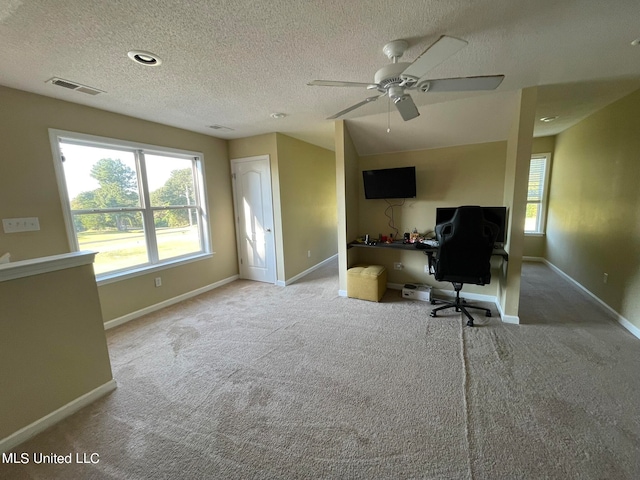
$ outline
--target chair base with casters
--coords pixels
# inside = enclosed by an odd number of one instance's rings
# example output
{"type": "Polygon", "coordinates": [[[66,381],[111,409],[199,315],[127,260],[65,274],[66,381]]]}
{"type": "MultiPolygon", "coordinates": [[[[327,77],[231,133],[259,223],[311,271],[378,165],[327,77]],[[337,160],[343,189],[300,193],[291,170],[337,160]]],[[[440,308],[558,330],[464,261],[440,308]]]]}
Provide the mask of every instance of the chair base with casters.
{"type": "Polygon", "coordinates": [[[468,319],[467,326],[472,327],[474,326],[474,320],[473,318],[467,309],[475,309],[484,311],[486,317],[491,317],[491,310],[483,307],[468,305],[464,304],[464,300],[460,298],[460,291],[463,285],[464,284],[452,282],[456,293],[455,301],[452,302],[432,299],[430,304],[434,305],[439,302],[445,304],[430,311],[430,317],[437,317],[437,312],[443,310],[454,307],[456,312],[462,312],[468,319]]]}

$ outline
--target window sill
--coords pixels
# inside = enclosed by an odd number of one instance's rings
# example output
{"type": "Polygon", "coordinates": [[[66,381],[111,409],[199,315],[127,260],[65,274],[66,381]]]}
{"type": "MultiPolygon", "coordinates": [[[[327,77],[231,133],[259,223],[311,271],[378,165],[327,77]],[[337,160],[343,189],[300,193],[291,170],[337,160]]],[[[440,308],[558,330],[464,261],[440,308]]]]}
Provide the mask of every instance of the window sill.
{"type": "Polygon", "coordinates": [[[546,234],[543,232],[525,232],[525,236],[534,237],[544,237],[546,234]]]}
{"type": "Polygon", "coordinates": [[[215,252],[210,253],[205,253],[190,257],[165,262],[161,264],[147,265],[121,272],[107,273],[96,275],[96,281],[98,286],[100,286],[125,280],[139,276],[145,275],[194,262],[212,258],[215,252]]]}

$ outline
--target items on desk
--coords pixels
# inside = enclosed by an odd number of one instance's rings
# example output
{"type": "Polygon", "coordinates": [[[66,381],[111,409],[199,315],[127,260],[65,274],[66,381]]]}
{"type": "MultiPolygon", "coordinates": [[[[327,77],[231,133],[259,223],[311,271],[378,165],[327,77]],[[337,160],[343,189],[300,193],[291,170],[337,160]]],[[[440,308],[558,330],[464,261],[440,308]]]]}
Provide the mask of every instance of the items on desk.
{"type": "MultiPolygon", "coordinates": [[[[365,244],[364,237],[360,236],[354,241],[348,244],[347,248],[362,246],[381,248],[387,248],[403,250],[415,250],[420,251],[427,255],[433,255],[438,249],[438,244],[434,244],[433,238],[423,238],[414,244],[405,244],[404,241],[395,241],[391,243],[384,243],[370,240],[369,244],[365,244]],[[425,240],[432,244],[423,243],[425,240]]],[[[504,248],[498,245],[495,245],[491,255],[502,257],[505,261],[509,261],[508,254],[504,248]]]]}
{"type": "Polygon", "coordinates": [[[439,244],[439,243],[436,239],[430,238],[422,238],[417,242],[415,243],[415,247],[418,249],[424,250],[429,249],[434,249],[438,248],[439,244]]]}
{"type": "Polygon", "coordinates": [[[380,234],[377,239],[372,238],[368,235],[357,237],[355,241],[350,245],[364,245],[368,246],[389,245],[393,246],[394,245],[403,243],[405,242],[397,242],[390,236],[385,236],[380,234]]]}
{"type": "Polygon", "coordinates": [[[381,244],[392,245],[397,245],[401,244],[406,245],[412,245],[419,249],[433,248],[437,248],[439,244],[434,238],[426,238],[426,234],[420,234],[416,228],[414,232],[405,232],[401,242],[400,240],[396,241],[392,232],[388,236],[379,234],[377,238],[372,238],[369,234],[359,237],[355,240],[354,244],[362,244],[370,246],[383,245],[381,244]]]}
{"type": "Polygon", "coordinates": [[[434,239],[430,238],[432,239],[423,239],[422,238],[421,243],[427,245],[431,247],[438,247],[439,245],[439,244],[438,240],[434,239]]]}
{"type": "Polygon", "coordinates": [[[371,246],[374,246],[378,244],[378,241],[371,238],[369,234],[365,234],[364,237],[359,237],[356,241],[356,243],[360,243],[371,246]]]}
{"type": "Polygon", "coordinates": [[[406,231],[404,233],[403,240],[403,244],[413,244],[417,242],[421,239],[421,236],[417,230],[418,229],[414,227],[414,228],[412,232],[406,231]]]}
{"type": "Polygon", "coordinates": [[[415,243],[417,242],[419,238],[419,234],[416,227],[410,234],[409,239],[409,243],[415,243]]]}

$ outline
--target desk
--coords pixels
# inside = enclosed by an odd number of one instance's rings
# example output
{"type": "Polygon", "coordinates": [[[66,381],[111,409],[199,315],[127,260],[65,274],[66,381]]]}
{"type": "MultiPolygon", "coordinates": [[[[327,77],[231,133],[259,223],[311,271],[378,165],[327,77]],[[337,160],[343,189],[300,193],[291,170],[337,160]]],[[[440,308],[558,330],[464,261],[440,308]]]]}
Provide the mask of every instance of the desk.
{"type": "MultiPolygon", "coordinates": [[[[427,248],[417,248],[416,244],[404,243],[401,241],[397,241],[392,243],[385,243],[381,242],[374,245],[369,245],[362,243],[352,242],[347,245],[347,248],[357,247],[374,249],[378,248],[422,252],[426,255],[437,253],[438,247],[433,247],[422,245],[427,248]]],[[[492,254],[495,256],[500,256],[506,261],[508,261],[508,254],[504,248],[494,248],[492,254]]]]}

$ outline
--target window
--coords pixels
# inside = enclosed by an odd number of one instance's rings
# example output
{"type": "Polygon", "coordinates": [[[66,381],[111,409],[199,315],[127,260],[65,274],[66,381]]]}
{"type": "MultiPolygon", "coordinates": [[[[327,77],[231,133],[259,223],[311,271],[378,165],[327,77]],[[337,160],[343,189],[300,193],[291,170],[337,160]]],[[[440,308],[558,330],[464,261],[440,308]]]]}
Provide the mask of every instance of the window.
{"type": "Polygon", "coordinates": [[[534,234],[543,234],[545,227],[546,207],[548,188],[549,164],[550,154],[533,155],[530,162],[527,202],[525,224],[525,233],[534,234]]]}
{"type": "Polygon", "coordinates": [[[92,250],[97,252],[94,268],[98,281],[144,272],[169,264],[198,258],[210,252],[205,206],[202,154],[72,133],[50,130],[52,146],[70,243],[72,250],[92,250]]]}

